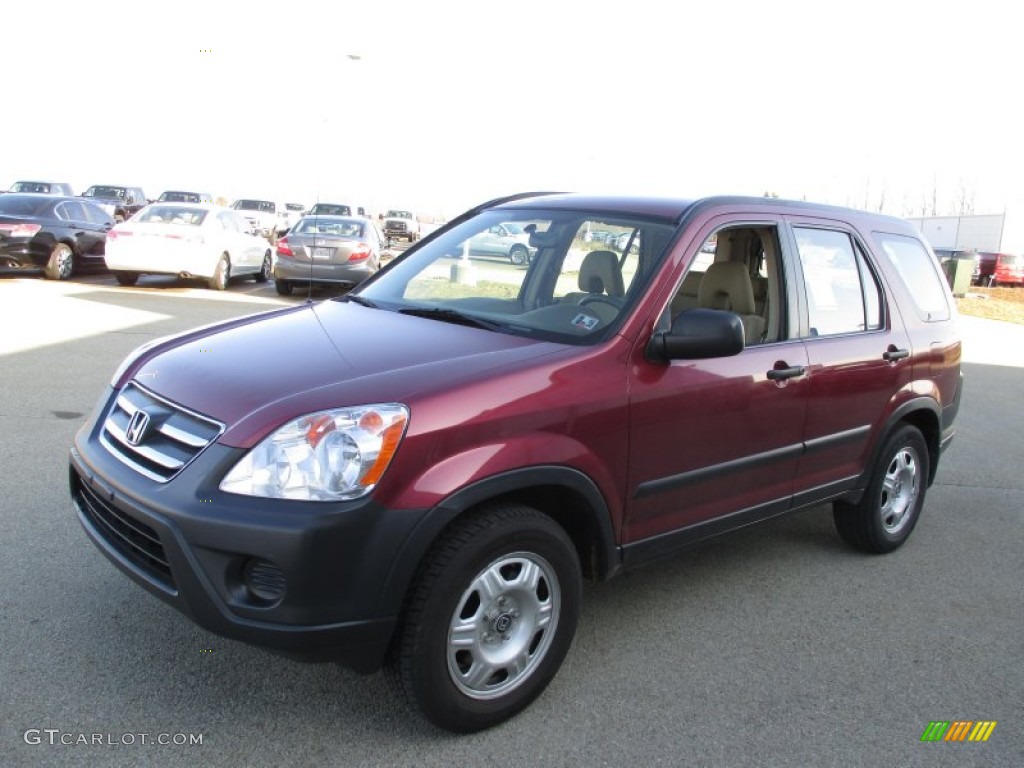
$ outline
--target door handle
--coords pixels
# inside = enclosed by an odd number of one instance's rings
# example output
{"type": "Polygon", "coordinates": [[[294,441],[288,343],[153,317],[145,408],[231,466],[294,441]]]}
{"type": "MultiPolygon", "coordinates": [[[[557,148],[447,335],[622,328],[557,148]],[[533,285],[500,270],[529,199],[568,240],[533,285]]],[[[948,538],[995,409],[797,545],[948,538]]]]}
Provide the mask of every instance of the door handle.
{"type": "Polygon", "coordinates": [[[910,353],[908,349],[899,349],[894,346],[896,345],[890,345],[882,357],[885,361],[892,362],[909,357],[910,353]]]}
{"type": "Polygon", "coordinates": [[[806,371],[804,366],[787,366],[783,363],[767,372],[767,379],[774,381],[783,381],[792,378],[804,375],[806,371]]]}

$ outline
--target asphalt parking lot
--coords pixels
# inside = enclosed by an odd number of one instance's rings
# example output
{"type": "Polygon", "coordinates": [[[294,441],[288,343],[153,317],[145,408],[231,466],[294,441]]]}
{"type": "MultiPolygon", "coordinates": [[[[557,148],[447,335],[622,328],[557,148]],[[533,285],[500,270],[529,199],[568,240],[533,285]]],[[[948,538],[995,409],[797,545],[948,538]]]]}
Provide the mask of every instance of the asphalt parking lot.
{"type": "Polygon", "coordinates": [[[437,731],[402,706],[382,675],[363,677],[333,666],[300,664],[205,632],[122,576],[88,541],[74,514],[67,492],[67,447],[117,365],[130,350],[148,339],[218,320],[306,300],[276,296],[272,285],[237,280],[223,293],[193,288],[169,278],[144,278],[136,288],[120,288],[105,274],[64,283],[29,279],[0,279],[1,478],[0,597],[0,766],[156,765],[529,766],[1008,766],[1024,764],[1024,482],[1020,468],[1024,413],[1015,400],[1024,389],[1024,327],[964,317],[966,391],[953,446],[944,457],[920,522],[906,547],[887,557],[862,556],[841,545],[826,509],[811,510],[693,548],[673,559],[586,589],[579,631],[567,661],[549,689],[523,714],[489,731],[461,738],[437,731]],[[997,721],[987,743],[921,742],[930,721],[997,721]]]}

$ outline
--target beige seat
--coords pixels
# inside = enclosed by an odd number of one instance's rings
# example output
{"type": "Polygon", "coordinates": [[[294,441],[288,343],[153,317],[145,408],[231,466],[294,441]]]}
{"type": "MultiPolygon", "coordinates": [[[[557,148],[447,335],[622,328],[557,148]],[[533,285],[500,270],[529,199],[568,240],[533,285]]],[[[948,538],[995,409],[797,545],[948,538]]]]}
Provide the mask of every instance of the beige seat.
{"type": "Polygon", "coordinates": [[[699,289],[704,273],[691,270],[684,278],[679,290],[674,297],[670,306],[670,312],[673,317],[688,309],[699,307],[699,289]]]}
{"type": "Polygon", "coordinates": [[[560,300],[561,304],[570,302],[577,303],[587,296],[602,295],[615,298],[620,298],[624,296],[624,283],[617,256],[613,251],[600,250],[589,252],[583,259],[578,275],[578,285],[580,292],[569,293],[560,300]]]}
{"type": "Polygon", "coordinates": [[[759,343],[763,336],[765,325],[764,319],[756,314],[754,297],[750,277],[744,264],[737,261],[716,261],[709,266],[701,282],[698,297],[700,307],[705,308],[732,311],[739,315],[743,323],[745,335],[745,343],[749,345],[759,343]]]}
{"type": "Polygon", "coordinates": [[[622,297],[624,293],[624,284],[618,261],[617,255],[611,251],[602,250],[589,252],[581,264],[578,281],[579,289],[589,294],[602,294],[614,297],[622,297]]]}

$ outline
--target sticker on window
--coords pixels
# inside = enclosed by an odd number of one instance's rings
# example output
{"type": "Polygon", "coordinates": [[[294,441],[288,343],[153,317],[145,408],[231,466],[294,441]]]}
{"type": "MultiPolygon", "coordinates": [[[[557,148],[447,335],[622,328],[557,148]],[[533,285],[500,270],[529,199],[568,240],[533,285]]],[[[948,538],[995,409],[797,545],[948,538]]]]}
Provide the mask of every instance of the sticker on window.
{"type": "Polygon", "coordinates": [[[580,313],[572,321],[573,326],[589,331],[596,327],[600,321],[598,318],[580,313]]]}

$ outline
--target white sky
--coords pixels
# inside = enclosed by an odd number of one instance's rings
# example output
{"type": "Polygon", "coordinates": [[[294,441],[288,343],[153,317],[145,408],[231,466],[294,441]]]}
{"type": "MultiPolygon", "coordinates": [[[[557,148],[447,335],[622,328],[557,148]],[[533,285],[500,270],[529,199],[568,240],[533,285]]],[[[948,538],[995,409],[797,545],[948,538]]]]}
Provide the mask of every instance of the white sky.
{"type": "Polygon", "coordinates": [[[58,0],[46,3],[7,3],[0,60],[5,68],[0,186],[22,179],[69,181],[78,192],[95,183],[141,185],[152,198],[165,189],[193,189],[233,198],[269,196],[310,204],[318,199],[451,215],[493,196],[528,190],[619,191],[694,196],[715,193],[764,194],[876,208],[884,197],[887,213],[917,215],[935,191],[941,215],[965,192],[979,214],[1024,208],[1024,164],[1019,148],[1019,95],[1024,64],[1013,3],[998,2],[821,2],[726,0],[692,3],[657,0],[506,2],[337,0],[112,2],[58,0]]]}

